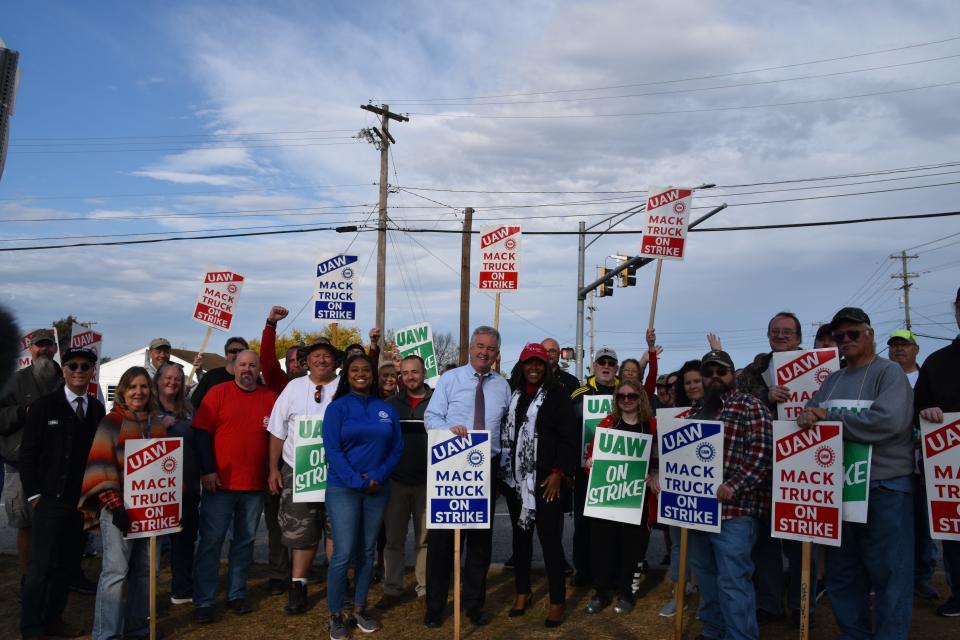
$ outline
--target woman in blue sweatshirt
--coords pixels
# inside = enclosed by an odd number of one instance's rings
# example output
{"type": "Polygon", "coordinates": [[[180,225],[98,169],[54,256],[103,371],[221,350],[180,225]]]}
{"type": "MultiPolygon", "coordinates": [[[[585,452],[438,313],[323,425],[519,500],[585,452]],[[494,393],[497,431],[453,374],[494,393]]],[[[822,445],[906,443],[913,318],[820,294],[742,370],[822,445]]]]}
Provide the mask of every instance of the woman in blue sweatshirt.
{"type": "Polygon", "coordinates": [[[334,398],[325,413],[322,430],[328,467],[328,479],[325,499],[333,534],[333,555],[328,568],[327,595],[330,617],[330,639],[337,640],[348,637],[347,625],[351,623],[367,633],[379,630],[380,624],[366,614],[365,609],[376,549],[376,542],[389,494],[388,479],[401,456],[403,443],[400,424],[394,409],[380,398],[375,367],[367,355],[352,355],[345,361],[334,398]],[[352,620],[345,620],[343,616],[344,598],[348,566],[355,556],[359,557],[352,620]],[[363,546],[359,554],[354,553],[358,538],[363,546]]]}

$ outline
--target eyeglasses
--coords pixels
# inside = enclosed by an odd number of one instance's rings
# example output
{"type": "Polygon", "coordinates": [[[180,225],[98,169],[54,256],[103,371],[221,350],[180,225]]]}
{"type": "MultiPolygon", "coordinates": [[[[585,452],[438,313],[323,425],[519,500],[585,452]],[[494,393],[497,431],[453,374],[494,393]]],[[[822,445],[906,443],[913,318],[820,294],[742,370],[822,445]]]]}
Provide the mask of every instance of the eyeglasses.
{"type": "Polygon", "coordinates": [[[858,329],[850,329],[843,331],[837,331],[832,333],[832,336],[835,342],[840,343],[844,342],[844,337],[854,342],[859,339],[863,332],[858,329]]]}
{"type": "Polygon", "coordinates": [[[322,402],[323,394],[323,386],[318,384],[315,388],[314,400],[318,404],[322,402]]]}
{"type": "Polygon", "coordinates": [[[639,398],[639,394],[635,393],[617,393],[616,396],[618,400],[633,401],[637,401],[639,398]]]}
{"type": "Polygon", "coordinates": [[[718,376],[725,376],[730,372],[730,368],[722,365],[716,366],[709,366],[705,367],[702,371],[702,375],[708,378],[718,376]]]}
{"type": "Polygon", "coordinates": [[[81,370],[79,371],[85,372],[89,371],[93,366],[92,364],[86,362],[80,363],[70,361],[65,366],[72,371],[81,370]]]}
{"type": "Polygon", "coordinates": [[[617,367],[617,361],[609,358],[602,358],[596,361],[598,365],[602,366],[617,367]]]}
{"type": "Polygon", "coordinates": [[[236,355],[240,353],[245,350],[242,348],[238,348],[236,349],[230,349],[226,351],[226,353],[232,355],[236,355]]]}

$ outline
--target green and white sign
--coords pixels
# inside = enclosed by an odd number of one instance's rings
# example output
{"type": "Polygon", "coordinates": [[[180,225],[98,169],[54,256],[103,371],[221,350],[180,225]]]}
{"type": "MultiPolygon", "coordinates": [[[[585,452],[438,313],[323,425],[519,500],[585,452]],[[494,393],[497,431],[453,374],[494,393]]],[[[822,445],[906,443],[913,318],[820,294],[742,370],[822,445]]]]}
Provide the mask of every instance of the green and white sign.
{"type": "Polygon", "coordinates": [[[593,460],[589,475],[584,512],[586,516],[640,525],[645,522],[644,503],[646,480],[652,444],[652,436],[614,429],[602,428],[596,430],[593,447],[593,460]]]}
{"type": "Polygon", "coordinates": [[[869,484],[871,465],[872,445],[856,442],[844,441],[843,453],[844,480],[842,494],[843,498],[842,517],[843,521],[858,523],[866,523],[868,515],[869,484]]]}
{"type": "Polygon", "coordinates": [[[583,404],[583,412],[581,452],[581,467],[585,464],[587,444],[593,441],[594,436],[597,426],[606,416],[610,414],[612,406],[612,395],[597,395],[587,396],[582,396],[583,404]]]}
{"type": "Polygon", "coordinates": [[[294,425],[297,430],[294,451],[293,480],[293,502],[323,502],[325,498],[325,491],[327,484],[327,464],[322,434],[323,419],[319,416],[299,415],[294,417],[294,425]]]}
{"type": "Polygon", "coordinates": [[[402,358],[411,355],[418,355],[423,359],[426,368],[425,383],[434,389],[440,375],[439,369],[435,352],[431,326],[428,322],[408,326],[396,331],[395,340],[402,358]]]}

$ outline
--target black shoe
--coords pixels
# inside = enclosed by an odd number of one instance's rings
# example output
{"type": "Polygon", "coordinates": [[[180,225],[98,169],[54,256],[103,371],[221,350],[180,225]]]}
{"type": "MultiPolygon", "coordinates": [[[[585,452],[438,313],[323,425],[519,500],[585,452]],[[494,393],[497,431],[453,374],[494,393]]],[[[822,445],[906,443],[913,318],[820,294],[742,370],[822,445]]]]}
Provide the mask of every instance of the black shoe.
{"type": "Polygon", "coordinates": [[[305,613],[307,608],[307,583],[295,580],[290,583],[288,591],[288,603],[285,610],[288,615],[297,615],[305,613]]]}
{"type": "Polygon", "coordinates": [[[471,623],[475,626],[485,626],[492,622],[492,616],[488,612],[481,610],[467,614],[471,623]]]}
{"type": "Polygon", "coordinates": [[[214,622],[214,608],[211,606],[203,606],[195,608],[194,619],[197,624],[209,624],[214,622]]]}
{"type": "Polygon", "coordinates": [[[515,567],[515,556],[512,554],[503,564],[503,569],[513,570],[515,567]]]}
{"type": "Polygon", "coordinates": [[[71,591],[86,595],[95,595],[97,591],[97,583],[89,580],[81,571],[70,584],[68,588],[71,591]]]}
{"type": "Polygon", "coordinates": [[[275,578],[268,579],[267,588],[269,595],[281,595],[287,591],[287,582],[281,579],[275,578]]]}
{"type": "Polygon", "coordinates": [[[609,597],[605,596],[594,596],[585,608],[585,612],[592,615],[597,614],[610,605],[611,601],[609,597]]]}
{"type": "Polygon", "coordinates": [[[428,614],[424,615],[424,624],[429,628],[440,628],[442,625],[442,621],[440,617],[434,617],[428,614]]]}
{"type": "Polygon", "coordinates": [[[533,600],[532,593],[528,593],[524,606],[521,608],[510,608],[508,615],[510,617],[517,617],[525,615],[526,611],[532,606],[533,600]]]}
{"type": "Polygon", "coordinates": [[[936,610],[937,615],[945,617],[956,617],[960,616],[960,599],[951,598],[950,600],[939,606],[936,610]]]}
{"type": "Polygon", "coordinates": [[[784,613],[772,613],[762,609],[757,609],[756,613],[757,617],[758,626],[761,626],[770,623],[782,620],[786,617],[784,613]]]}
{"type": "Polygon", "coordinates": [[[388,594],[384,593],[378,602],[375,607],[382,610],[390,609],[399,605],[401,601],[401,596],[392,594],[388,594]]]}
{"type": "Polygon", "coordinates": [[[236,598],[238,599],[228,601],[227,605],[235,614],[240,615],[246,614],[252,612],[253,608],[249,601],[245,598],[236,598]]]}

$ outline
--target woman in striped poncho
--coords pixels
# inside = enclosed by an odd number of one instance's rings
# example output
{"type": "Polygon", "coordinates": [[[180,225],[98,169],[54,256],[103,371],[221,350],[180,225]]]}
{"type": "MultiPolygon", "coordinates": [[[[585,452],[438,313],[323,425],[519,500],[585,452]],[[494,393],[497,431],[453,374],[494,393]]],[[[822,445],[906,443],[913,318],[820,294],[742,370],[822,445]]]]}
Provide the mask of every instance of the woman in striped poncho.
{"type": "Polygon", "coordinates": [[[99,520],[102,543],[102,570],[98,584],[92,640],[110,640],[124,638],[146,638],[149,633],[148,621],[149,607],[149,561],[148,540],[144,538],[128,540],[124,537],[130,530],[131,522],[123,503],[124,444],[127,440],[162,437],[166,436],[166,425],[157,415],[157,399],[148,372],[142,367],[132,367],[123,374],[118,384],[113,408],[100,423],[91,448],[83,481],[80,508],[92,524],[99,520]],[[125,606],[123,600],[123,582],[128,580],[128,595],[125,606]]]}

